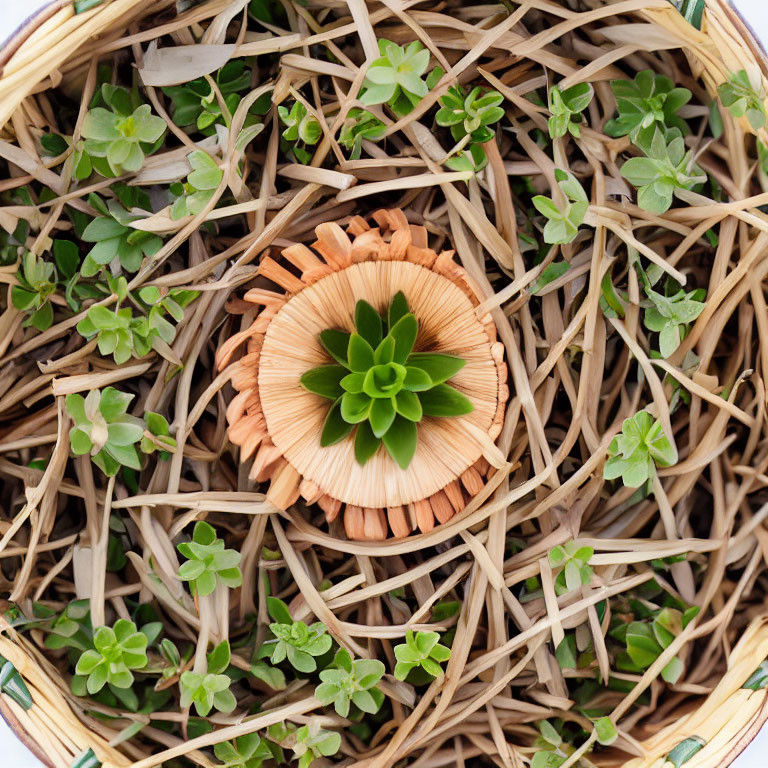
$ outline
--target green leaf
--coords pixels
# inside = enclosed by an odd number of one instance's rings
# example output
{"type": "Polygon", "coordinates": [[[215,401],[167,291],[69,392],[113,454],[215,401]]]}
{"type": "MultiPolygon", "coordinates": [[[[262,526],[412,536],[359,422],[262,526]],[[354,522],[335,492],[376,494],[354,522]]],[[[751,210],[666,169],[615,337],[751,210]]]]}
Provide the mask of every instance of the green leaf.
{"type": "Polygon", "coordinates": [[[363,300],[359,300],[356,305],[354,319],[355,326],[359,335],[368,342],[371,347],[375,349],[381,343],[383,336],[383,325],[381,317],[369,303],[363,300]]]}
{"type": "MultiPolygon", "coordinates": [[[[449,355],[434,353],[413,353],[408,358],[406,366],[419,368],[426,373],[433,384],[439,384],[444,382],[452,377],[465,366],[466,361],[459,357],[449,355]]],[[[412,388],[407,386],[408,379],[406,376],[406,387],[410,389],[412,388]]]]}
{"type": "Polygon", "coordinates": [[[381,439],[375,436],[369,422],[365,421],[358,426],[355,438],[355,457],[357,462],[362,466],[376,453],[381,444],[381,439]]]}
{"type": "Polygon", "coordinates": [[[614,743],[618,738],[618,732],[615,726],[609,717],[603,717],[594,722],[594,727],[597,740],[601,745],[608,746],[614,743]]]}
{"type": "Polygon", "coordinates": [[[322,446],[329,446],[337,443],[347,437],[355,425],[348,422],[341,416],[341,398],[332,405],[329,410],[323,425],[320,442],[322,446]]]}
{"type": "Polygon", "coordinates": [[[692,736],[679,743],[666,757],[666,762],[671,763],[675,768],[679,768],[701,750],[706,744],[705,740],[696,736],[692,736]]]}
{"type": "Polygon", "coordinates": [[[334,329],[328,329],[323,331],[319,334],[321,343],[331,356],[340,364],[348,367],[347,356],[350,334],[345,332],[334,329]]]}
{"type": "Polygon", "coordinates": [[[389,329],[393,328],[399,320],[410,312],[406,298],[402,291],[398,291],[393,298],[388,309],[388,318],[387,323],[389,329]]]}
{"type": "Polygon", "coordinates": [[[325,365],[309,370],[301,376],[300,382],[304,388],[313,393],[332,400],[338,399],[343,393],[341,381],[348,373],[347,369],[340,365],[325,365]]]}
{"type": "Polygon", "coordinates": [[[439,384],[427,391],[418,393],[424,415],[436,417],[449,417],[466,415],[473,411],[474,407],[469,399],[457,390],[446,384],[439,384]]]}
{"type": "Polygon", "coordinates": [[[391,426],[382,439],[385,447],[390,456],[402,469],[406,469],[410,463],[415,453],[417,445],[417,428],[415,423],[407,420],[401,416],[397,416],[391,426]]]}
{"type": "Polygon", "coordinates": [[[349,339],[348,350],[349,367],[353,372],[360,373],[364,373],[373,366],[374,362],[372,346],[358,333],[352,333],[349,339]]]}
{"type": "Polygon", "coordinates": [[[341,403],[340,414],[342,419],[349,424],[356,424],[365,420],[368,416],[373,402],[369,396],[363,393],[355,394],[346,391],[341,398],[341,403]]]}
{"type": "Polygon", "coordinates": [[[413,391],[401,390],[395,397],[395,410],[402,416],[412,422],[419,422],[423,414],[422,406],[418,396],[413,391]]]}

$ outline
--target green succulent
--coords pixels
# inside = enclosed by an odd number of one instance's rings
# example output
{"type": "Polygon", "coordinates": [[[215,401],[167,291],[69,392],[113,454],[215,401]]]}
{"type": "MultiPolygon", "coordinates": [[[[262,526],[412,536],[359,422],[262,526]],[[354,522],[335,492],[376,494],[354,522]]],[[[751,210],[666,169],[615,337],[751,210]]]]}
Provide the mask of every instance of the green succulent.
{"type": "Polygon", "coordinates": [[[278,664],[287,659],[295,670],[305,673],[314,672],[317,668],[316,658],[324,655],[331,649],[332,641],[323,623],[317,621],[308,627],[303,621],[293,621],[287,606],[284,602],[274,597],[267,597],[268,611],[273,620],[269,627],[275,639],[266,641],[263,646],[263,653],[269,653],[272,664],[278,664]]]}
{"type": "Polygon", "coordinates": [[[404,680],[413,669],[420,668],[433,677],[439,677],[443,675],[441,664],[449,659],[451,654],[450,648],[439,643],[440,635],[435,632],[419,631],[415,633],[409,629],[406,633],[406,643],[395,646],[394,650],[396,662],[394,673],[395,679],[404,680]]]}
{"type": "Polygon", "coordinates": [[[136,445],[144,434],[144,424],[142,420],[126,413],[133,396],[107,386],[103,391],[91,390],[86,397],[76,393],[67,395],[65,403],[66,410],[75,423],[70,432],[70,443],[74,455],[90,454],[93,462],[108,476],[114,476],[122,465],[138,471],[141,467],[136,445]]]}
{"type": "Polygon", "coordinates": [[[319,724],[319,720],[312,718],[309,723],[296,730],[295,735],[295,743],[292,748],[295,757],[298,757],[298,768],[308,768],[316,758],[333,756],[337,753],[341,745],[341,736],[337,732],[325,730],[319,724]]]}
{"type": "Polygon", "coordinates": [[[429,88],[423,77],[429,64],[430,54],[419,41],[411,42],[406,48],[384,39],[378,40],[380,57],[374,60],[367,71],[359,101],[365,105],[373,105],[387,103],[396,115],[401,116],[411,111],[428,92],[429,88]]]}
{"type": "Polygon", "coordinates": [[[267,741],[262,739],[256,732],[239,737],[230,742],[220,742],[214,746],[214,753],[217,759],[223,764],[222,768],[260,768],[265,760],[271,759],[275,756],[267,741]]]}
{"type": "Polygon", "coordinates": [[[177,182],[171,185],[170,191],[177,197],[171,207],[170,215],[171,219],[176,220],[192,215],[197,215],[203,210],[213,196],[223,177],[223,172],[212,157],[206,152],[202,150],[194,150],[187,156],[187,160],[193,170],[187,176],[186,183],[177,182]]]}
{"type": "Polygon", "coordinates": [[[575,137],[580,137],[580,129],[579,125],[582,119],[582,113],[592,100],[594,93],[592,86],[588,83],[579,83],[563,90],[554,85],[549,91],[549,108],[551,116],[548,120],[548,130],[551,138],[563,137],[568,132],[575,137]]]}
{"type": "Polygon", "coordinates": [[[224,540],[217,538],[215,529],[209,524],[203,521],[197,521],[194,526],[192,541],[179,543],[176,548],[188,560],[180,566],[178,575],[181,580],[191,582],[197,595],[202,596],[210,595],[219,583],[231,588],[239,587],[242,583],[242,575],[240,569],[241,554],[235,550],[225,549],[224,540]]]}
{"type": "Polygon", "coordinates": [[[761,85],[757,88],[753,85],[747,72],[743,70],[729,74],[728,81],[718,86],[718,94],[723,105],[736,117],[745,116],[754,130],[758,130],[766,125],[765,93],[761,85]]]}
{"type": "Polygon", "coordinates": [[[679,190],[691,190],[698,184],[704,183],[708,177],[692,161],[692,151],[686,151],[684,141],[679,131],[671,130],[666,134],[657,128],[652,128],[652,133],[638,134],[637,144],[645,153],[647,157],[633,157],[626,161],[620,169],[621,175],[638,188],[637,203],[643,209],[658,215],[665,213],[671,206],[674,194],[679,190]]]}
{"type": "Polygon", "coordinates": [[[474,87],[468,94],[461,85],[454,85],[438,100],[441,106],[436,115],[437,124],[444,127],[449,127],[454,140],[458,141],[468,135],[472,144],[481,144],[489,141],[496,134],[491,127],[505,116],[504,110],[500,105],[504,99],[503,95],[497,91],[474,87]]]}
{"type": "Polygon", "coordinates": [[[113,627],[103,626],[94,631],[93,642],[94,648],[86,650],[81,654],[76,667],[76,674],[87,677],[86,686],[88,693],[93,694],[98,693],[107,683],[117,688],[126,689],[133,685],[134,677],[132,670],[140,670],[147,666],[147,657],[146,653],[148,638],[144,633],[138,630],[134,622],[126,619],[118,619],[113,627]]]}
{"type": "Polygon", "coordinates": [[[319,673],[321,683],[315,690],[315,696],[324,706],[333,703],[336,713],[343,717],[348,717],[351,703],[363,712],[371,714],[378,712],[384,700],[384,696],[376,686],[385,672],[384,664],[377,660],[364,659],[354,660],[346,649],[340,649],[336,654],[334,660],[334,668],[327,668],[319,673]]]}
{"type": "Polygon", "coordinates": [[[557,206],[552,198],[540,195],[534,196],[531,201],[538,211],[548,219],[543,231],[544,241],[551,244],[566,244],[571,242],[576,238],[579,228],[583,221],[589,206],[589,200],[581,185],[574,175],[561,169],[555,169],[555,178],[567,201],[562,211],[557,206]]]}
{"type": "Polygon", "coordinates": [[[162,118],[152,114],[150,106],[145,104],[136,105],[130,93],[124,89],[104,84],[101,91],[101,96],[110,108],[96,107],[89,110],[84,117],[81,132],[85,140],[84,149],[91,158],[104,159],[106,166],[94,162],[94,166],[102,175],[115,176],[137,172],[143,166],[145,155],[153,151],[165,132],[166,124],[162,118]]]}
{"type": "Polygon", "coordinates": [[[681,289],[677,291],[671,296],[667,296],[652,289],[648,283],[644,287],[648,301],[642,303],[645,307],[644,324],[647,329],[659,333],[659,348],[662,358],[669,358],[677,349],[684,337],[688,327],[702,312],[707,304],[703,301],[705,294],[704,289],[696,289],[687,293],[681,289]]]}
{"type": "Polygon", "coordinates": [[[145,193],[135,188],[122,198],[133,205],[132,210],[128,212],[119,199],[110,199],[106,204],[95,193],[89,196],[88,203],[101,214],[92,220],[84,229],[81,236],[82,241],[95,244],[87,254],[82,266],[81,273],[83,277],[90,277],[96,274],[106,266],[110,266],[113,272],[122,269],[131,273],[138,271],[144,257],[151,258],[163,245],[162,239],[156,235],[131,227],[131,223],[144,218],[142,214],[134,212],[133,207],[149,208],[149,200],[145,193]]]}
{"type": "Polygon", "coordinates": [[[161,414],[149,411],[147,411],[144,416],[146,424],[146,431],[150,433],[151,437],[145,435],[142,439],[140,445],[142,452],[146,454],[153,454],[157,449],[160,460],[167,460],[170,456],[169,452],[176,448],[177,443],[175,439],[170,436],[170,426],[167,420],[161,414]]]}
{"type": "MultiPolygon", "coordinates": [[[[175,124],[184,127],[194,124],[198,130],[211,134],[215,123],[228,125],[242,98],[242,94],[251,89],[251,71],[243,59],[233,59],[225,64],[213,77],[225,103],[226,112],[222,112],[215,92],[206,76],[196,79],[182,85],[163,87],[162,92],[170,98],[173,106],[172,119],[175,124]]],[[[266,113],[269,107],[269,93],[265,100],[257,100],[257,104],[252,107],[246,122],[254,115],[266,113]]]]}
{"type": "Polygon", "coordinates": [[[322,128],[316,117],[309,112],[302,102],[296,101],[289,110],[283,106],[278,106],[278,114],[281,122],[286,126],[281,135],[293,157],[299,162],[303,164],[309,163],[312,157],[310,152],[304,147],[316,145],[322,136],[322,128]]]}
{"type": "Polygon", "coordinates": [[[382,135],[386,129],[386,125],[369,111],[356,107],[349,110],[347,117],[343,123],[338,138],[338,143],[350,151],[350,161],[361,158],[363,140],[374,141],[382,135]]]}
{"type": "Polygon", "coordinates": [[[548,556],[550,567],[559,569],[555,581],[555,589],[558,594],[565,594],[591,582],[593,574],[589,561],[594,553],[593,547],[581,546],[575,541],[570,541],[562,545],[558,545],[550,550],[548,556]]]}
{"type": "Polygon", "coordinates": [[[658,127],[664,135],[670,129],[678,129],[683,136],[690,132],[687,122],[675,114],[679,109],[690,101],[692,94],[687,88],[675,87],[671,79],[646,69],[636,74],[633,80],[615,80],[611,82],[611,87],[616,98],[619,115],[605,124],[604,132],[611,137],[629,136],[632,142],[636,143],[639,131],[658,127]]]}
{"type": "Polygon", "coordinates": [[[627,487],[637,488],[654,477],[657,466],[664,467],[672,466],[677,460],[677,451],[665,434],[659,421],[644,410],[624,420],[621,433],[614,437],[609,447],[610,456],[604,467],[604,479],[611,480],[621,477],[623,484],[627,487]]]}
{"type": "Polygon", "coordinates": [[[557,729],[549,721],[542,721],[538,723],[540,735],[535,742],[538,751],[533,754],[529,768],[559,768],[574,751],[573,746],[564,741],[557,729]]]}
{"type": "Polygon", "coordinates": [[[324,424],[320,439],[322,447],[332,445],[344,439],[357,427],[355,442],[355,458],[362,466],[374,455],[382,443],[392,458],[404,469],[409,465],[417,446],[417,424],[425,416],[439,417],[460,416],[472,412],[473,406],[468,398],[445,382],[462,369],[466,362],[459,357],[433,353],[413,353],[419,323],[410,311],[404,294],[398,291],[388,308],[385,321],[370,304],[362,300],[357,302],[354,319],[356,331],[351,334],[333,329],[322,331],[319,341],[338,364],[320,366],[305,372],[300,383],[309,391],[333,401],[324,424]]]}
{"type": "Polygon", "coordinates": [[[191,671],[186,671],[181,674],[179,681],[181,696],[180,704],[183,709],[194,705],[199,716],[206,717],[213,709],[225,713],[230,713],[235,709],[237,704],[234,694],[229,690],[232,680],[226,674],[198,673],[191,671]]]}
{"type": "Polygon", "coordinates": [[[55,265],[32,252],[27,252],[24,256],[16,276],[18,284],[11,287],[11,300],[14,307],[19,310],[27,312],[29,316],[23,322],[24,327],[31,326],[43,332],[52,325],[54,315],[50,297],[55,294],[57,287],[57,277],[55,265]]]}

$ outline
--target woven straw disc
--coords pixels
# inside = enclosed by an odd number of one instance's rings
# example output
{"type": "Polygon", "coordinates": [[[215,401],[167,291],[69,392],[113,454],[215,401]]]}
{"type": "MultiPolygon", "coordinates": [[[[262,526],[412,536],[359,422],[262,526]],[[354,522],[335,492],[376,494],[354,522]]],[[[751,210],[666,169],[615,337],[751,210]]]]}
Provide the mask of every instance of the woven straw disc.
{"type": "Polygon", "coordinates": [[[263,412],[272,441],[301,475],[315,483],[322,491],[343,502],[363,507],[381,507],[407,504],[430,496],[458,477],[482,455],[482,446],[467,427],[469,423],[486,434],[494,419],[498,401],[498,378],[489,338],[468,297],[449,279],[417,264],[401,261],[373,261],[354,264],[319,280],[285,303],[269,324],[262,347],[257,381],[263,412]],[[318,334],[326,328],[354,331],[353,314],[356,302],[363,298],[382,313],[395,293],[402,290],[420,325],[415,350],[458,355],[467,361],[465,367],[449,382],[471,399],[475,410],[463,418],[426,418],[418,426],[418,446],[411,465],[403,471],[382,448],[362,467],[355,461],[353,435],[333,446],[320,447],[320,432],[331,402],[302,388],[299,379],[309,368],[334,362],[319,343],[318,334]]]}

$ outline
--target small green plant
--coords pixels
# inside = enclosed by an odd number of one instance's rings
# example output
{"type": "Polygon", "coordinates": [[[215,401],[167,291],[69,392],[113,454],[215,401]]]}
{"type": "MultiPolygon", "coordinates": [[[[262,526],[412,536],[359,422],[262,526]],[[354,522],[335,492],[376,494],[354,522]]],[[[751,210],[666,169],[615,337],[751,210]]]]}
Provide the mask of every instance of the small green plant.
{"type": "Polygon", "coordinates": [[[549,108],[551,116],[548,120],[548,130],[551,138],[564,137],[568,132],[576,138],[580,137],[580,124],[582,120],[582,113],[592,100],[594,93],[593,87],[588,83],[578,83],[562,91],[556,85],[549,89],[549,108]]]}
{"type": "Polygon", "coordinates": [[[548,556],[550,567],[560,569],[555,579],[555,588],[558,594],[563,594],[576,589],[583,585],[587,585],[591,582],[593,574],[588,562],[594,553],[593,547],[581,546],[575,541],[570,541],[562,545],[558,545],[550,550],[548,556]]]}
{"type": "Polygon", "coordinates": [[[333,401],[322,430],[321,445],[328,446],[343,440],[357,427],[355,442],[355,459],[363,466],[376,452],[382,443],[392,458],[404,469],[409,465],[417,446],[417,423],[425,416],[441,417],[458,416],[472,412],[473,406],[467,397],[445,382],[458,372],[466,362],[460,358],[441,354],[412,352],[418,331],[418,322],[412,313],[402,292],[397,292],[388,309],[386,323],[371,305],[360,299],[355,308],[355,332],[351,334],[331,328],[320,333],[321,343],[338,364],[321,366],[307,371],[301,378],[301,384],[309,391],[333,401]]]}
{"type": "Polygon", "coordinates": [[[190,581],[196,595],[203,597],[211,594],[219,583],[231,588],[239,587],[242,583],[242,575],[240,569],[241,554],[234,549],[225,549],[224,541],[216,536],[216,531],[211,525],[203,521],[197,521],[194,526],[192,541],[179,543],[176,548],[188,560],[179,567],[178,577],[183,581],[190,581]]]}
{"type": "MultiPolygon", "coordinates": [[[[194,124],[198,130],[212,134],[214,124],[229,124],[242,98],[242,93],[248,91],[251,86],[251,72],[243,59],[233,59],[225,64],[215,75],[215,83],[224,100],[226,111],[222,111],[209,78],[201,77],[182,85],[163,87],[162,92],[170,98],[173,106],[172,117],[174,124],[185,127],[194,124]]],[[[254,109],[254,113],[263,114],[269,106],[267,102],[254,109]]]]}
{"type": "Polygon", "coordinates": [[[351,703],[363,712],[373,714],[379,711],[385,697],[376,686],[386,670],[382,661],[365,659],[353,660],[347,649],[340,649],[336,654],[334,660],[334,668],[327,668],[319,673],[321,683],[315,690],[315,696],[324,706],[333,703],[336,713],[343,717],[348,717],[351,703]]]}
{"type": "MultiPolygon", "coordinates": [[[[110,266],[113,272],[119,269],[132,273],[137,272],[144,257],[150,258],[164,245],[161,238],[151,233],[133,228],[129,224],[142,218],[141,214],[130,212],[117,199],[111,199],[105,204],[96,194],[90,194],[88,202],[100,215],[92,220],[85,228],[81,236],[82,241],[95,244],[87,254],[82,266],[81,273],[84,277],[90,277],[96,274],[105,266],[110,266]]],[[[145,193],[135,188],[129,192],[121,191],[123,199],[137,207],[149,209],[149,200],[145,193]]]]}
{"type": "Polygon", "coordinates": [[[316,145],[322,136],[322,128],[316,117],[309,112],[302,102],[296,101],[289,110],[283,106],[278,106],[278,113],[280,120],[286,127],[281,134],[291,155],[299,162],[303,164],[309,163],[312,155],[305,147],[316,145]]]}
{"type": "Polygon", "coordinates": [[[683,138],[678,131],[670,131],[667,135],[673,137],[668,141],[663,132],[656,128],[653,132],[652,138],[638,136],[638,145],[645,153],[647,157],[633,157],[626,161],[621,168],[621,175],[638,188],[637,203],[643,209],[658,215],[665,213],[671,206],[674,194],[679,190],[691,190],[698,184],[705,183],[707,176],[692,162],[692,151],[686,151],[683,138]]]}
{"type": "Polygon", "coordinates": [[[564,741],[557,729],[549,721],[542,721],[538,723],[540,735],[535,741],[535,745],[538,749],[531,759],[530,768],[559,768],[574,750],[573,746],[564,741]]]}
{"type": "Polygon", "coordinates": [[[222,768],[260,768],[264,761],[271,759],[275,756],[269,746],[269,742],[263,739],[256,732],[239,737],[230,742],[220,742],[214,746],[214,753],[217,759],[223,764],[222,768]]]}
{"type": "Polygon", "coordinates": [[[464,153],[448,160],[445,165],[454,170],[465,170],[467,160],[471,158],[473,170],[481,170],[487,163],[487,158],[483,149],[479,145],[491,140],[496,133],[491,127],[504,116],[504,109],[500,106],[504,98],[499,92],[475,87],[468,94],[459,84],[449,88],[445,95],[440,98],[439,102],[441,106],[436,115],[437,124],[444,127],[449,127],[454,141],[458,142],[468,136],[470,158],[466,158],[464,153]]]}
{"type": "Polygon", "coordinates": [[[583,221],[589,206],[589,200],[580,183],[572,174],[561,169],[555,169],[555,177],[566,201],[562,212],[551,198],[539,195],[533,197],[532,202],[536,209],[548,219],[543,232],[545,242],[551,244],[566,244],[572,242],[577,236],[579,227],[583,221]]]}
{"type": "Polygon", "coordinates": [[[314,672],[317,668],[316,658],[325,654],[331,649],[332,641],[323,623],[317,621],[308,627],[303,621],[293,621],[287,606],[282,600],[274,597],[267,597],[267,607],[270,615],[274,621],[268,626],[276,639],[266,641],[263,646],[265,653],[269,653],[272,664],[278,664],[287,659],[293,668],[300,672],[307,673],[314,672]]]}
{"type": "Polygon", "coordinates": [[[203,210],[213,196],[223,177],[223,172],[212,157],[206,152],[202,150],[194,150],[187,156],[187,160],[193,170],[187,176],[186,183],[177,182],[171,185],[170,192],[177,197],[171,207],[170,215],[171,219],[176,220],[192,215],[197,215],[203,210]]]}
{"type": "Polygon", "coordinates": [[[594,722],[594,729],[596,737],[599,744],[606,746],[613,744],[618,738],[618,732],[610,717],[601,717],[594,722]]]}
{"type": "Polygon", "coordinates": [[[320,726],[319,721],[313,718],[309,723],[296,730],[295,735],[295,742],[292,748],[295,756],[298,760],[298,768],[308,768],[316,758],[333,756],[337,753],[341,745],[341,736],[337,732],[325,730],[320,726]]]}
{"type": "Polygon", "coordinates": [[[76,674],[87,677],[86,686],[88,693],[93,694],[97,693],[107,684],[122,689],[128,689],[133,685],[134,677],[132,670],[140,670],[147,666],[147,657],[146,653],[148,638],[144,633],[138,630],[134,622],[126,619],[118,619],[113,627],[103,626],[94,631],[93,640],[94,648],[86,650],[81,654],[76,667],[76,674]]]}
{"type": "Polygon", "coordinates": [[[179,681],[181,696],[181,707],[186,708],[194,705],[199,716],[206,717],[213,709],[225,713],[231,713],[236,708],[236,700],[234,694],[229,690],[231,683],[231,678],[224,674],[206,673],[198,673],[191,671],[186,671],[181,674],[179,681]]]}
{"type": "Polygon", "coordinates": [[[668,358],[674,353],[685,336],[688,327],[702,312],[707,304],[702,300],[706,294],[703,288],[688,292],[681,289],[668,296],[653,290],[647,281],[644,287],[648,301],[642,303],[645,307],[644,324],[649,330],[659,333],[659,348],[662,358],[668,358]]]}
{"type": "Polygon", "coordinates": [[[44,331],[52,325],[54,315],[50,298],[56,292],[57,284],[56,266],[31,252],[27,252],[24,256],[16,276],[18,284],[11,287],[11,300],[14,307],[30,314],[23,322],[24,327],[33,327],[40,331],[44,331]]]}
{"type": "MultiPolygon", "coordinates": [[[[632,622],[627,626],[622,628],[626,650],[617,657],[617,668],[631,672],[641,672],[649,667],[674,640],[698,613],[698,607],[690,608],[684,612],[669,607],[654,611],[650,619],[632,622]]],[[[676,683],[682,674],[684,668],[681,660],[674,656],[661,672],[662,678],[670,684],[676,683]]]]}
{"type": "Polygon", "coordinates": [[[634,80],[615,80],[610,83],[617,103],[618,116],[605,124],[604,131],[608,136],[615,137],[628,135],[634,144],[641,130],[657,126],[665,133],[670,129],[678,129],[682,135],[687,135],[690,131],[686,122],[676,114],[679,109],[690,101],[692,94],[687,88],[675,87],[673,82],[667,77],[645,69],[635,75],[634,80]]]}
{"type": "Polygon", "coordinates": [[[659,421],[653,418],[645,409],[632,417],[625,419],[622,425],[622,432],[614,437],[609,447],[610,456],[604,467],[604,479],[611,480],[621,477],[625,487],[637,488],[655,476],[656,466],[667,467],[677,463],[677,451],[665,434],[659,421]]]}
{"type": "Polygon", "coordinates": [[[766,125],[765,94],[762,87],[757,88],[753,85],[747,72],[743,70],[729,74],[728,81],[718,86],[718,95],[722,103],[731,113],[735,117],[745,116],[754,130],[758,130],[766,125]]]}
{"type": "Polygon", "coordinates": [[[347,117],[343,123],[338,138],[338,143],[350,151],[350,160],[360,159],[362,152],[362,140],[374,141],[382,135],[386,129],[386,125],[369,111],[356,107],[349,110],[347,117]]]}
{"type": "Polygon", "coordinates": [[[110,387],[106,387],[103,391],[91,390],[86,397],[76,393],[67,395],[65,403],[66,410],[75,423],[70,432],[70,443],[74,455],[90,454],[93,462],[108,476],[114,476],[122,465],[137,470],[141,467],[136,445],[142,438],[144,431],[144,424],[142,420],[126,413],[133,396],[110,387]]]}
{"type": "Polygon", "coordinates": [[[177,444],[175,439],[170,436],[170,426],[165,418],[161,414],[148,411],[145,414],[146,430],[150,436],[145,435],[141,440],[140,446],[143,453],[148,454],[153,454],[157,449],[160,460],[167,460],[177,444]]]}
{"type": "Polygon", "coordinates": [[[419,41],[412,42],[405,48],[391,41],[380,39],[378,43],[381,56],[372,62],[366,74],[360,101],[365,105],[387,104],[398,117],[411,111],[428,92],[429,88],[423,77],[429,64],[430,54],[419,41]]]}
{"type": "Polygon", "coordinates": [[[394,673],[395,679],[404,680],[413,669],[420,668],[433,677],[439,677],[443,675],[441,664],[449,659],[451,654],[450,648],[439,643],[440,635],[435,632],[419,631],[415,633],[409,629],[406,633],[406,643],[395,646],[394,650],[396,661],[394,673]]]}
{"type": "Polygon", "coordinates": [[[138,171],[142,166],[146,155],[153,151],[165,132],[166,124],[163,119],[152,114],[150,106],[145,104],[137,104],[132,94],[125,89],[105,84],[101,88],[101,96],[110,108],[96,107],[89,110],[84,117],[81,132],[86,141],[84,147],[91,159],[98,158],[106,161],[106,165],[94,162],[94,166],[102,175],[115,176],[138,171]]]}

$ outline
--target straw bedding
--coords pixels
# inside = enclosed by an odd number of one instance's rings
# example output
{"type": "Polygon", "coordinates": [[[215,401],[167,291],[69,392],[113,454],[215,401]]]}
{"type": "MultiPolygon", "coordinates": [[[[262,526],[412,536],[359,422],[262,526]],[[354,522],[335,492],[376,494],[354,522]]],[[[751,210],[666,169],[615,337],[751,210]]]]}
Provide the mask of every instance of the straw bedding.
{"type": "MultiPolygon", "coordinates": [[[[175,221],[158,205],[133,228],[162,235],[163,245],[128,276],[129,288],[195,289],[172,344],[118,366],[74,330],[84,313],[54,299],[54,323],[42,332],[28,326],[8,298],[0,315],[0,589],[7,600],[0,650],[26,681],[34,703],[28,711],[4,694],[3,703],[56,768],[66,768],[89,747],[104,766],[217,765],[213,745],[280,724],[298,728],[312,721],[343,735],[337,756],[316,761],[368,768],[490,765],[524,767],[543,751],[541,721],[555,722],[567,745],[558,766],[661,768],[679,743],[694,736],[704,744],[685,763],[686,768],[725,766],[766,718],[766,688],[743,688],[768,655],[766,376],[768,372],[768,228],[766,180],[756,141],[768,143],[766,131],[722,110],[723,134],[715,139],[708,129],[709,105],[730,73],[743,69],[765,90],[764,65],[724,4],[709,0],[698,31],[666,0],[503,3],[287,2],[281,20],[255,23],[242,3],[217,0],[198,4],[114,0],[79,15],[68,4],[41,25],[5,64],[0,77],[0,226],[6,233],[29,221],[23,247],[39,255],[73,231],[70,209],[93,216],[89,192],[109,197],[112,178],[74,182],[70,151],[55,158],[41,151],[40,136],[51,131],[77,137],[98,82],[98,63],[114,64],[117,77],[139,84],[157,68],[185,81],[163,50],[204,43],[199,62],[248,57],[252,80],[225,133],[193,137],[173,123],[161,80],[140,90],[168,127],[168,142],[130,182],[147,190],[184,179],[194,139],[216,156],[222,180],[200,212],[175,221]],[[316,362],[315,321],[307,305],[299,323],[278,307],[308,303],[332,275],[305,282],[290,254],[314,246],[317,226],[344,228],[379,210],[402,209],[434,252],[453,250],[480,303],[470,312],[462,293],[467,339],[445,338],[446,348],[477,348],[477,366],[499,365],[485,329],[490,316],[508,368],[509,396],[499,434],[492,432],[495,394],[474,387],[472,357],[463,386],[477,400],[476,423],[496,439],[454,458],[452,434],[422,446],[419,494],[435,494],[447,476],[482,462],[482,480],[459,513],[430,528],[402,515],[409,537],[352,541],[312,494],[300,499],[296,476],[264,455],[256,472],[227,434],[227,410],[237,412],[237,377],[261,376],[264,424],[313,482],[356,508],[384,509],[377,487],[337,449],[333,477],[321,477],[293,424],[272,418],[286,394],[281,371],[243,371],[235,338],[248,332],[270,293],[274,322],[305,342],[302,361],[316,362]],[[75,598],[86,602],[93,627],[130,616],[138,603],[153,605],[167,637],[190,648],[186,669],[201,669],[211,644],[231,640],[237,707],[208,716],[211,732],[192,732],[172,674],[170,700],[149,713],[73,694],[73,667],[66,651],[45,646],[52,622],[75,598]],[[694,94],[684,116],[695,129],[685,141],[715,184],[681,196],[663,215],[642,210],[618,168],[631,143],[596,131],[616,112],[609,82],[650,67],[694,94]],[[365,734],[315,698],[315,680],[298,674],[277,689],[249,674],[268,633],[267,594],[286,601],[294,621],[322,622],[335,642],[359,659],[380,659],[388,669],[380,684],[388,702],[365,734]],[[151,458],[134,480],[105,478],[86,456],[71,457],[65,396],[109,386],[134,394],[130,413],[163,412],[176,442],[166,462],[151,458]],[[447,74],[404,117],[371,107],[386,128],[352,160],[337,138],[377,50],[377,37],[403,44],[420,39],[447,74]],[[451,137],[434,128],[431,110],[455,80],[498,90],[506,111],[480,174],[444,167],[451,137]],[[624,419],[648,408],[677,448],[678,462],[659,470],[647,495],[603,479],[605,460],[624,419]],[[668,359],[652,354],[652,335],[643,323],[642,287],[629,255],[690,289],[705,289],[706,306],[668,359]],[[177,546],[203,518],[241,555],[242,586],[197,601],[178,577],[177,546]],[[562,166],[578,176],[590,200],[577,240],[534,257],[519,234],[542,238],[525,212],[532,194],[551,194],[562,166]],[[652,662],[638,671],[619,670],[611,622],[627,623],[664,602],[700,609],[652,662]],[[235,144],[254,102],[269,92],[274,104],[301,102],[323,128],[308,165],[285,156],[276,109],[260,117],[266,125],[240,158],[235,144]],[[580,137],[547,144],[547,104],[530,96],[556,82],[563,88],[583,81],[596,87],[580,137]],[[409,631],[438,631],[452,649],[442,676],[416,683],[394,679],[394,649],[409,631]],[[572,541],[593,550],[591,580],[562,594],[548,553],[572,541]],[[608,715],[619,733],[612,747],[596,746],[592,715],[608,715]],[[622,293],[624,316],[604,311],[605,275],[622,293]],[[572,635],[584,664],[561,665],[556,650],[572,635]],[[285,264],[297,294],[288,302],[274,265],[285,264]],[[106,568],[111,537],[126,555],[117,571],[106,568]],[[674,684],[661,677],[676,656],[684,671],[674,684]],[[540,277],[557,260],[571,265],[548,283],[540,277]]],[[[380,278],[343,291],[383,305],[395,261],[357,265],[380,278]]],[[[18,263],[13,259],[0,270],[8,289],[17,282],[18,263]]],[[[435,334],[441,333],[443,304],[434,307],[435,334]]],[[[262,356],[277,342],[266,332],[262,356]]],[[[425,315],[434,298],[424,289],[425,315]]]]}

